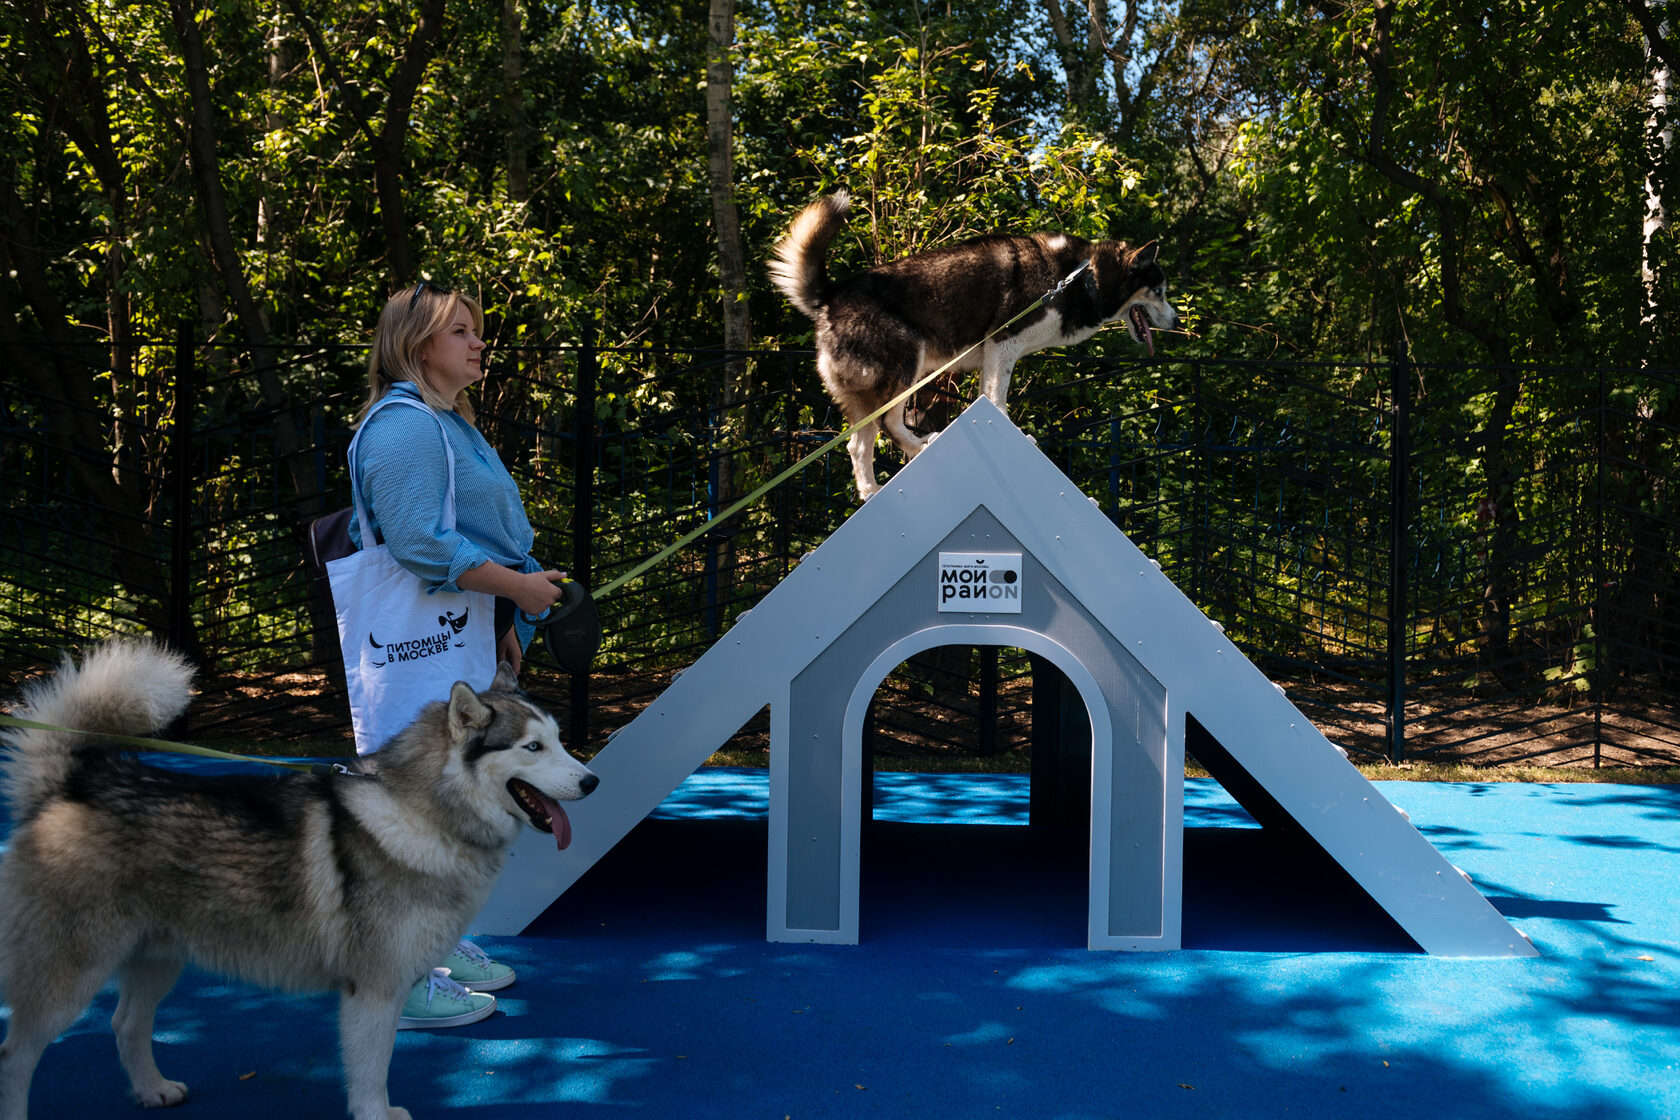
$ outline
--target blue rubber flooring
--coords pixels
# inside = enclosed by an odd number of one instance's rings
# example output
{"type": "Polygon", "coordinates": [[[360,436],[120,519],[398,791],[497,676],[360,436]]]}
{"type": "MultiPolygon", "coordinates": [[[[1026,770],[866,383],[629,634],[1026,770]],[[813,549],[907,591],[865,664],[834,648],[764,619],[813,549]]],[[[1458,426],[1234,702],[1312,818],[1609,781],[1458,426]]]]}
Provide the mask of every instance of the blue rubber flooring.
{"type": "MultiPolygon", "coordinates": [[[[1537,1120],[1680,1117],[1680,787],[1382,783],[1381,789],[1541,950],[1539,960],[1452,960],[1426,957],[1336,869],[1275,844],[1210,780],[1187,783],[1184,951],[1159,955],[1085,951],[1083,840],[1025,828],[1026,778],[877,774],[875,822],[865,828],[859,946],[772,945],[764,941],[766,794],[762,771],[701,770],[520,937],[480,940],[520,973],[492,1018],[464,1029],[400,1034],[390,1076],[391,1099],[421,1117],[854,1118],[1372,1117],[1537,1120]]],[[[285,997],[190,973],[158,1013],[158,1064],[193,1090],[174,1116],[254,1118],[343,1116],[333,996],[285,997]]],[[[32,1098],[36,1117],[132,1116],[108,1024],[116,997],[110,991],[44,1056],[32,1098]]]]}

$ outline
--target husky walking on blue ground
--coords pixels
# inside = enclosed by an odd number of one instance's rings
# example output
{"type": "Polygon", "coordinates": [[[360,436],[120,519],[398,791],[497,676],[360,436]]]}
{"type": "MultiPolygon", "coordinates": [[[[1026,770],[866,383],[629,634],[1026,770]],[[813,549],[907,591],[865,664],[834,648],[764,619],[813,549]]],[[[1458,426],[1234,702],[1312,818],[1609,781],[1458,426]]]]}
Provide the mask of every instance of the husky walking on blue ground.
{"type": "Polygon", "coordinates": [[[155,734],[187,709],[192,672],[186,661],[148,641],[108,643],[26,690],[17,717],[86,733],[18,729],[7,734],[4,785],[14,827],[0,871],[0,992],[12,1010],[0,1058],[0,1120],[24,1120],[33,1073],[47,1046],[73,1023],[112,975],[120,998],[112,1021],[121,1062],[140,1103],[151,1108],[182,1102],[188,1089],[159,1072],[151,1052],[154,1012],[187,963],[272,989],[341,992],[340,1037],[351,1115],[358,1120],[405,1120],[408,1111],[388,1105],[386,1078],[401,1009],[411,987],[453,948],[487,898],[512,842],[526,825],[569,842],[570,825],[560,803],[590,794],[599,779],[562,749],[554,719],[517,688],[505,663],[483,693],[459,682],[377,755],[377,767],[348,773],[204,776],[153,768],[99,736],[155,734]]]}

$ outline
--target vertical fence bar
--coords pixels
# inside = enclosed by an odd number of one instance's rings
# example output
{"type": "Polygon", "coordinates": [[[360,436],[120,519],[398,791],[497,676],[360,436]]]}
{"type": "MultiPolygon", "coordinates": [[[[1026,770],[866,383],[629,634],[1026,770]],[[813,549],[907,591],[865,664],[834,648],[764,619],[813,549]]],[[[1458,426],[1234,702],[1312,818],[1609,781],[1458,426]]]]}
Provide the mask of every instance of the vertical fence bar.
{"type": "Polygon", "coordinates": [[[1121,524],[1120,501],[1120,477],[1122,428],[1120,420],[1116,418],[1109,422],[1109,456],[1108,489],[1110,497],[1109,517],[1117,526],[1121,524]]]}
{"type": "Polygon", "coordinates": [[[182,318],[177,329],[174,362],[174,408],[169,459],[174,476],[172,521],[170,539],[170,570],[169,639],[174,648],[192,657],[198,645],[192,633],[191,530],[194,489],[192,468],[193,454],[192,434],[196,392],[194,352],[195,346],[194,323],[182,318]]]}
{"type": "Polygon", "coordinates": [[[1593,631],[1593,667],[1591,671],[1591,689],[1593,709],[1593,764],[1595,769],[1602,765],[1603,721],[1605,702],[1605,674],[1603,639],[1605,585],[1607,580],[1604,476],[1607,453],[1608,404],[1605,373],[1601,368],[1597,375],[1597,417],[1595,475],[1593,588],[1591,623],[1593,631]]]}
{"type": "MultiPolygon", "coordinates": [[[[703,618],[708,638],[715,639],[721,632],[720,575],[720,555],[727,530],[718,525],[702,538],[705,543],[702,578],[703,618]]],[[[723,492],[723,481],[720,460],[722,441],[719,434],[722,405],[714,404],[707,408],[707,521],[713,521],[727,504],[728,498],[723,492]]]]}
{"type": "Polygon", "coordinates": [[[1204,522],[1208,507],[1207,493],[1209,469],[1206,432],[1208,419],[1205,414],[1203,372],[1202,362],[1196,361],[1193,365],[1193,375],[1190,416],[1191,430],[1193,434],[1191,473],[1189,560],[1190,564],[1189,589],[1190,598],[1199,607],[1206,609],[1208,604],[1203,592],[1203,576],[1207,564],[1204,522]]]}
{"type": "Polygon", "coordinates": [[[1389,564],[1387,633],[1389,688],[1387,700],[1389,759],[1396,764],[1404,760],[1406,726],[1405,709],[1407,654],[1406,644],[1409,605],[1407,601],[1408,501],[1410,442],[1410,367],[1404,342],[1396,343],[1391,361],[1392,420],[1390,458],[1389,564]]]}
{"type": "MultiPolygon", "coordinates": [[[[803,511],[803,503],[793,504],[800,480],[796,479],[789,484],[778,488],[772,493],[772,500],[775,504],[775,534],[778,569],[778,581],[786,578],[793,566],[792,548],[793,544],[791,522],[794,516],[803,511]]],[[[800,458],[796,425],[798,417],[794,393],[798,364],[794,356],[783,352],[785,387],[782,399],[783,462],[778,467],[785,470],[800,458]]]]}
{"type": "Polygon", "coordinates": [[[979,646],[978,651],[979,662],[978,733],[977,752],[987,758],[998,753],[997,721],[998,715],[999,646],[979,646]]]}
{"type": "MultiPolygon", "coordinates": [[[[594,465],[598,361],[593,324],[585,324],[578,353],[575,381],[574,436],[574,488],[572,557],[568,566],[573,576],[588,589],[593,583],[594,496],[594,465]]],[[[569,735],[573,748],[585,748],[589,741],[590,680],[587,671],[572,674],[570,685],[569,735]]]]}

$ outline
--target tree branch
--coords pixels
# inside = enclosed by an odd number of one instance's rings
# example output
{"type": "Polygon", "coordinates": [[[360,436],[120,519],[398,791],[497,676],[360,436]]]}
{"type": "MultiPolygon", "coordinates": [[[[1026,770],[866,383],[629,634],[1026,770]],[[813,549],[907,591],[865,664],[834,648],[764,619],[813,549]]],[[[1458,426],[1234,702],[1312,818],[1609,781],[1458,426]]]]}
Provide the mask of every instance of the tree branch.
{"type": "Polygon", "coordinates": [[[395,72],[386,83],[385,118],[376,133],[363,95],[346,78],[318,27],[303,9],[301,0],[282,0],[297,21],[330,79],[342,92],[354,126],[366,140],[373,157],[376,195],[393,278],[399,285],[407,283],[414,272],[403,182],[405,166],[404,144],[412,113],[414,100],[440,35],[446,0],[424,0],[419,7],[417,21],[402,50],[395,72]]]}
{"type": "MultiPolygon", "coordinates": [[[[95,75],[92,58],[78,19],[72,18],[53,28],[26,13],[24,19],[25,39],[31,50],[63,77],[55,89],[61,104],[68,102],[61,126],[91,166],[104,189],[121,195],[125,178],[112,141],[108,104],[95,75]]],[[[43,9],[50,14],[56,14],[53,9],[43,9]]]]}
{"type": "Polygon", "coordinates": [[[1640,26],[1652,54],[1671,70],[1680,69],[1680,56],[1665,32],[1665,25],[1668,17],[1666,4],[1664,18],[1661,22],[1645,0],[1618,0],[1622,7],[1626,9],[1640,26]]]}
{"type": "Polygon", "coordinates": [[[1354,52],[1364,61],[1372,79],[1373,103],[1371,118],[1361,158],[1390,181],[1429,200],[1436,210],[1441,228],[1440,265],[1444,316],[1449,324],[1465,331],[1489,349],[1499,361],[1508,361],[1509,343],[1485,320],[1469,316],[1464,308],[1459,271],[1459,222],[1455,200],[1449,188],[1400,164],[1385,148],[1390,113],[1397,87],[1390,68],[1392,0],[1379,0],[1374,6],[1375,19],[1370,43],[1355,43],[1354,52]]]}
{"type": "Polygon", "coordinates": [[[362,106],[362,95],[346,78],[315,23],[303,9],[300,0],[283,0],[284,5],[301,27],[315,57],[320,60],[330,82],[339,90],[351,116],[354,127],[361,132],[370,145],[377,145],[378,139],[362,106]]]}
{"type": "Polygon", "coordinates": [[[441,29],[446,0],[424,0],[413,32],[405,45],[397,71],[388,84],[385,119],[374,147],[376,188],[390,257],[391,271],[399,284],[407,284],[414,272],[402,178],[405,166],[403,149],[415,97],[441,29]]]}

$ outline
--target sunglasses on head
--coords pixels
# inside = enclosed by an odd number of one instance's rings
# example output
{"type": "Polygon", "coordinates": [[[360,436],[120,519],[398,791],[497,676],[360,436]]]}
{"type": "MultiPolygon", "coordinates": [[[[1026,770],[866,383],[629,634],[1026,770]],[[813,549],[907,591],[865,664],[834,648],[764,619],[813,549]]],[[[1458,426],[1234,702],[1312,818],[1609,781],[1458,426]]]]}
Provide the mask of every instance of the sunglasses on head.
{"type": "Polygon", "coordinates": [[[442,295],[448,295],[453,293],[452,287],[434,282],[425,278],[417,282],[408,302],[408,308],[412,309],[422,292],[428,288],[442,295]]]}

